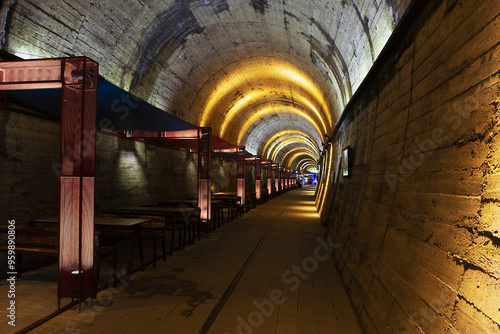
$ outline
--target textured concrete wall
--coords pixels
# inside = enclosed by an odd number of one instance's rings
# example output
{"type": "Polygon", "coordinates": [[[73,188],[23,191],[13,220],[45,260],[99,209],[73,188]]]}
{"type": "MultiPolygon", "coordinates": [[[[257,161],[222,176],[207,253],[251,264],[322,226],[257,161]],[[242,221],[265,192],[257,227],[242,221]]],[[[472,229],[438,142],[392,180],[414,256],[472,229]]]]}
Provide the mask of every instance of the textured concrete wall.
{"type": "Polygon", "coordinates": [[[357,100],[330,149],[333,158],[327,197],[322,213],[323,220],[337,245],[334,257],[363,327],[369,333],[500,333],[500,327],[500,214],[500,150],[500,74],[500,4],[497,0],[431,2],[414,27],[393,53],[374,82],[357,100]],[[348,145],[354,149],[353,175],[350,179],[339,177],[340,151],[348,145]]]}
{"type": "Polygon", "coordinates": [[[286,124],[285,129],[306,129],[319,146],[324,133],[329,132],[339,111],[357,88],[409,5],[410,0],[386,1],[358,0],[336,1],[313,0],[309,1],[184,0],[145,1],[119,0],[97,1],[73,0],[17,0],[3,2],[1,9],[0,32],[2,49],[24,58],[40,58],[85,55],[99,62],[101,74],[108,80],[166,111],[197,125],[212,126],[214,133],[235,144],[246,144],[238,142],[243,125],[257,111],[272,107],[294,105],[320,125],[316,110],[326,125],[317,131],[312,123],[296,117],[298,113],[270,112],[248,129],[249,150],[253,150],[265,144],[263,140],[272,136],[286,124]],[[232,120],[226,115],[227,110],[240,103],[245,104],[232,120]],[[213,115],[203,119],[210,104],[214,109],[213,115]]]}

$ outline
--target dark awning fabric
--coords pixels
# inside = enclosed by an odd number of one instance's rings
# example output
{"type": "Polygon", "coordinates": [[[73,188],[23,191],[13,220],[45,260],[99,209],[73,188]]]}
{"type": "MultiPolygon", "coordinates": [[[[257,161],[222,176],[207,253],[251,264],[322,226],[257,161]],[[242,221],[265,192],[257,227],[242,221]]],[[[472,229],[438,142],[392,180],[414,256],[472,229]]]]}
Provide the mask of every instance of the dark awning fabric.
{"type": "MultiPolygon", "coordinates": [[[[97,125],[104,129],[120,131],[175,131],[195,129],[198,127],[165,112],[138,98],[100,77],[98,85],[97,125]]],[[[36,90],[15,90],[5,92],[10,96],[32,106],[40,111],[56,117],[60,117],[61,99],[61,89],[40,89],[36,90]]],[[[165,143],[193,151],[197,151],[197,140],[170,139],[165,143]]],[[[238,147],[224,141],[216,136],[212,136],[212,145],[214,150],[221,150],[238,147]]],[[[214,153],[213,156],[225,159],[237,159],[236,153],[214,153]]],[[[250,153],[245,152],[245,157],[254,157],[250,153]]]]}
{"type": "MultiPolygon", "coordinates": [[[[237,153],[229,153],[213,152],[212,154],[212,158],[213,157],[226,160],[237,160],[237,153]]],[[[245,151],[245,158],[251,158],[256,157],[247,151],[245,151]]]]}
{"type": "MultiPolygon", "coordinates": [[[[169,131],[195,129],[197,127],[161,110],[138,98],[100,77],[98,87],[97,125],[103,127],[113,130],[125,131],[129,130],[148,131],[169,131]]],[[[8,95],[31,105],[41,111],[56,116],[60,116],[61,100],[61,89],[42,89],[38,90],[25,90],[7,91],[8,95]]]]}
{"type": "MultiPolygon", "coordinates": [[[[182,148],[194,153],[198,152],[198,138],[156,138],[140,137],[143,139],[160,144],[168,145],[169,146],[178,148],[182,148]]],[[[237,153],[219,152],[225,150],[237,149],[238,147],[227,142],[212,134],[212,149],[215,151],[211,153],[213,157],[222,159],[227,160],[237,160],[237,153]]],[[[256,157],[247,151],[245,151],[245,158],[251,158],[256,157]]]]}

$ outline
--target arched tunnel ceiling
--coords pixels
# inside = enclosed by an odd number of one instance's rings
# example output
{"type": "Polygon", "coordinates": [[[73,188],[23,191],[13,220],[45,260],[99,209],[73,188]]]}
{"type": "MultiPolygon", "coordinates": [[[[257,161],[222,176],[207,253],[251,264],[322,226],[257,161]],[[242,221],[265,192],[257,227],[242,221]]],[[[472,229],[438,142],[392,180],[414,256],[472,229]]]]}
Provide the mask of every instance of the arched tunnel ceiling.
{"type": "MultiPolygon", "coordinates": [[[[412,0],[314,0],[308,1],[274,0],[181,0],[146,1],[118,0],[94,1],[20,1],[3,2],[2,13],[8,14],[10,25],[4,26],[4,49],[23,58],[35,58],[86,55],[100,62],[100,72],[105,78],[162,109],[196,125],[213,127],[213,133],[234,144],[245,145],[251,153],[261,154],[271,138],[284,131],[298,131],[309,137],[321,151],[324,135],[331,132],[342,110],[367,73],[412,0]]],[[[290,151],[300,146],[311,149],[305,142],[285,146],[276,156],[281,160],[290,151]]]]}

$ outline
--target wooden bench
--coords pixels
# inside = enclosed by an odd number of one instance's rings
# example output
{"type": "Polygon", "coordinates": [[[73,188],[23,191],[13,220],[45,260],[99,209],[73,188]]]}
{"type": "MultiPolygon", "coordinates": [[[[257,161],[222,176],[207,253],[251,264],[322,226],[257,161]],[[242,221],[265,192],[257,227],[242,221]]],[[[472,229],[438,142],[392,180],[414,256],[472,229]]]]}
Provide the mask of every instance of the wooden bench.
{"type": "MultiPolygon", "coordinates": [[[[59,252],[59,232],[58,228],[35,227],[29,226],[15,226],[15,242],[16,270],[18,278],[21,278],[22,272],[22,253],[36,253],[57,256],[59,252]]],[[[113,286],[117,281],[117,249],[113,247],[103,247],[100,234],[96,231],[94,241],[94,279],[95,283],[93,297],[97,295],[101,263],[101,259],[106,256],[113,255],[113,286]]],[[[8,252],[9,248],[8,241],[9,239],[8,226],[0,226],[0,251],[8,252]]]]}

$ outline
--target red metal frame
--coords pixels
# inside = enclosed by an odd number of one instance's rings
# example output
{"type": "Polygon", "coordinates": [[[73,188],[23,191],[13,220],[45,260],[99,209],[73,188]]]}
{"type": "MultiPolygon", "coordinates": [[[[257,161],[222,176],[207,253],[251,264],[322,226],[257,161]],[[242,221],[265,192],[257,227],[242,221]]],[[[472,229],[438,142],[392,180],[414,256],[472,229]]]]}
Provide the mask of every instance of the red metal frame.
{"type": "Polygon", "coordinates": [[[211,164],[212,142],[212,131],[208,126],[203,128],[186,130],[172,131],[126,131],[126,137],[130,138],[151,139],[163,139],[165,142],[182,147],[190,148],[191,151],[198,153],[198,206],[200,209],[201,229],[207,232],[211,232],[211,164]]]}
{"type": "Polygon", "coordinates": [[[271,195],[272,191],[272,163],[268,162],[267,167],[267,187],[268,195],[271,195]]]}
{"type": "Polygon", "coordinates": [[[241,200],[240,204],[244,207],[245,203],[245,147],[243,146],[238,148],[237,157],[237,196],[241,196],[241,200]]]}
{"type": "Polygon", "coordinates": [[[92,294],[94,285],[94,270],[93,266],[95,156],[96,113],[97,103],[98,63],[85,57],[17,61],[0,63],[0,89],[7,90],[62,88],[61,115],[61,137],[60,203],[58,286],[58,298],[68,297],[80,300],[92,294]]]}
{"type": "Polygon", "coordinates": [[[211,164],[212,138],[211,128],[205,127],[199,129],[198,138],[198,205],[201,210],[200,214],[201,224],[201,229],[204,231],[210,232],[211,228],[211,164]]]}
{"type": "Polygon", "coordinates": [[[281,185],[280,176],[280,168],[279,164],[275,164],[274,166],[275,174],[275,187],[276,193],[279,193],[280,189],[280,183],[281,185]]]}
{"type": "Polygon", "coordinates": [[[285,176],[283,188],[285,189],[288,189],[288,169],[284,168],[286,169],[282,172],[286,175],[285,176]]]}
{"type": "Polygon", "coordinates": [[[280,186],[280,190],[285,190],[285,169],[284,167],[280,167],[280,181],[281,179],[280,186]]]}
{"type": "Polygon", "coordinates": [[[261,188],[262,170],[262,163],[261,156],[257,156],[255,159],[256,167],[256,182],[255,186],[256,196],[256,201],[257,199],[258,203],[261,203],[261,198],[262,198],[261,194],[262,190],[261,188]]]}

